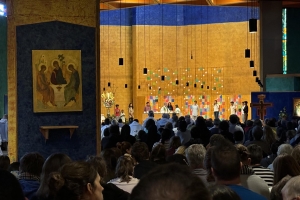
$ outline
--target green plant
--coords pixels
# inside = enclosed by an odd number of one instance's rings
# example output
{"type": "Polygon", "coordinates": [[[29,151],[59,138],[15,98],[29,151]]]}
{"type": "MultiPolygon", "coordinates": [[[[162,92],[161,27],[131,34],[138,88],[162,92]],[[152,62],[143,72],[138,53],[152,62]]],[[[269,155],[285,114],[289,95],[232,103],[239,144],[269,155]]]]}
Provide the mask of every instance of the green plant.
{"type": "Polygon", "coordinates": [[[280,117],[278,118],[283,119],[288,117],[287,111],[286,113],[286,108],[285,107],[280,111],[279,116],[280,117]]]}

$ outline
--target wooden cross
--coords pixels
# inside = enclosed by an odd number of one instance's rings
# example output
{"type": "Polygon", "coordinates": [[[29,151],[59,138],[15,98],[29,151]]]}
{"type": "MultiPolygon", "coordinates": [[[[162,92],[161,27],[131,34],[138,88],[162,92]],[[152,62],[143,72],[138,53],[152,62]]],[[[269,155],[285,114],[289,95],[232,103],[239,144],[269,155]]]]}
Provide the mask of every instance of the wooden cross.
{"type": "Polygon", "coordinates": [[[264,100],[266,96],[264,94],[260,94],[259,96],[258,94],[259,103],[250,103],[250,107],[254,107],[257,108],[257,115],[261,118],[259,119],[264,120],[264,116],[266,116],[266,109],[267,107],[271,107],[274,105],[271,103],[265,103],[264,100]]]}

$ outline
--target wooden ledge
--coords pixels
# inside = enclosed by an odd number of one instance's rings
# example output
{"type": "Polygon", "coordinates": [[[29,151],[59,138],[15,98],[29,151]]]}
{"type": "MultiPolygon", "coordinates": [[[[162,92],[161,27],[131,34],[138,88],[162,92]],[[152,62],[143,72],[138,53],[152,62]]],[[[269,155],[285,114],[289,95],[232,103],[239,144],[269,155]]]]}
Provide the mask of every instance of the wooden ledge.
{"type": "Polygon", "coordinates": [[[47,141],[49,137],[49,130],[52,129],[69,129],[70,133],[70,138],[71,138],[75,130],[75,129],[79,128],[79,126],[69,125],[64,125],[60,126],[40,126],[40,130],[45,139],[45,141],[47,141]]]}

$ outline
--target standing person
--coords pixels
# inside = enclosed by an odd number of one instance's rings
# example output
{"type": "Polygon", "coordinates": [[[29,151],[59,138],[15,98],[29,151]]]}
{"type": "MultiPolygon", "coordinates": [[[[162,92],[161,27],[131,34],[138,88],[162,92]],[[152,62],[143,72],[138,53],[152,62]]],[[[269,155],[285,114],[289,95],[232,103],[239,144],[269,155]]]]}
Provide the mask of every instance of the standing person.
{"type": "Polygon", "coordinates": [[[0,134],[2,141],[1,149],[4,151],[7,151],[8,139],[8,115],[6,114],[4,114],[2,119],[0,121],[0,134]]]}
{"type": "Polygon", "coordinates": [[[179,107],[177,106],[179,105],[175,105],[175,112],[177,115],[178,117],[180,115],[181,111],[179,107]]]}
{"type": "Polygon", "coordinates": [[[147,113],[151,110],[151,107],[149,102],[146,102],[146,106],[144,108],[144,112],[147,113]]]}
{"type": "Polygon", "coordinates": [[[126,121],[125,114],[123,109],[122,109],[120,114],[120,118],[124,124],[126,121]]]}
{"type": "Polygon", "coordinates": [[[119,119],[119,118],[121,114],[121,110],[119,108],[119,104],[116,104],[115,107],[114,113],[116,118],[119,119]]]}
{"type": "Polygon", "coordinates": [[[198,115],[199,109],[199,105],[198,107],[197,102],[195,99],[194,103],[195,104],[190,106],[192,114],[192,117],[194,121],[195,121],[198,115]]]}
{"type": "Polygon", "coordinates": [[[169,101],[167,106],[170,112],[172,112],[173,111],[173,107],[171,103],[171,101],[170,103],[169,101]]]}
{"type": "Polygon", "coordinates": [[[242,105],[242,111],[241,109],[242,113],[242,122],[245,124],[247,120],[248,116],[248,107],[247,103],[249,102],[246,101],[242,102],[243,107],[242,105]]]}
{"type": "Polygon", "coordinates": [[[214,111],[214,117],[215,119],[219,118],[219,107],[220,107],[216,99],[214,102],[214,107],[213,105],[214,111]]]}
{"type": "Polygon", "coordinates": [[[235,114],[236,114],[236,106],[232,100],[230,103],[230,115],[235,114]]]}
{"type": "Polygon", "coordinates": [[[129,122],[132,122],[134,117],[134,112],[133,105],[134,104],[130,103],[128,108],[128,112],[129,122]]]}
{"type": "Polygon", "coordinates": [[[160,112],[163,113],[169,113],[169,111],[166,101],[162,107],[161,106],[160,112]]]}

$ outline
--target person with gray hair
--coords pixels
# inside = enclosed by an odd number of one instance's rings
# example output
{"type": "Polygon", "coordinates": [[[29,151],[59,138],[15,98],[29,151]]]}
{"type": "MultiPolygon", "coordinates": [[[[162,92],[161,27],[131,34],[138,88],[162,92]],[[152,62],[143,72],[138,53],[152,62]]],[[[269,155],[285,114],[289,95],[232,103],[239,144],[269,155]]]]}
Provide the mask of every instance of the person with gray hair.
{"type": "Polygon", "coordinates": [[[155,125],[157,125],[157,122],[154,117],[154,113],[151,109],[149,112],[148,110],[148,116],[143,122],[143,123],[142,127],[145,128],[146,124],[149,119],[153,119],[155,121],[155,125]]]}
{"type": "Polygon", "coordinates": [[[162,116],[162,118],[157,121],[157,127],[158,129],[164,127],[169,121],[169,117],[170,115],[166,113],[163,113],[162,116]]]}
{"type": "MultiPolygon", "coordinates": [[[[278,148],[277,153],[277,157],[280,155],[286,154],[291,155],[293,150],[293,147],[289,144],[281,144],[278,148]]],[[[273,165],[274,161],[273,162],[273,163],[268,166],[269,169],[273,171],[274,171],[273,165]]]]}
{"type": "Polygon", "coordinates": [[[281,191],[283,200],[289,200],[293,199],[296,200],[300,200],[300,190],[299,186],[300,182],[300,175],[292,178],[288,181],[281,191]]]}
{"type": "Polygon", "coordinates": [[[203,182],[206,185],[208,185],[208,183],[206,179],[207,175],[207,171],[204,169],[203,168],[203,163],[206,152],[206,151],[205,147],[201,144],[194,144],[190,146],[185,150],[186,157],[193,174],[197,175],[203,182]]]}

